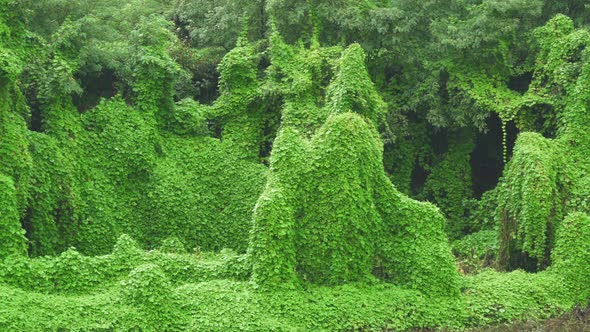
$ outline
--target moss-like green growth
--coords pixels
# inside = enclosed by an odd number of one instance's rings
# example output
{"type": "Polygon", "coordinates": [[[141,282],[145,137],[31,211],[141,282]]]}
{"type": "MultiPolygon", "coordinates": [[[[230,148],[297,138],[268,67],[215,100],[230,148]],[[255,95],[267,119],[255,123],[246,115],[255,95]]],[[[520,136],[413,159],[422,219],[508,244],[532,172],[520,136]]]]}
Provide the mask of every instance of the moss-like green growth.
{"type": "Polygon", "coordinates": [[[260,98],[258,74],[258,65],[259,57],[254,46],[246,43],[240,42],[238,46],[228,53],[219,64],[218,70],[220,74],[219,88],[221,95],[217,100],[214,107],[214,116],[224,124],[222,134],[223,140],[228,142],[230,146],[235,146],[235,153],[251,160],[256,160],[259,154],[260,146],[263,140],[264,118],[263,108],[257,102],[260,98]]]}
{"type": "Polygon", "coordinates": [[[272,93],[278,93],[284,98],[284,104],[281,111],[281,125],[297,130],[306,137],[313,135],[314,131],[324,123],[329,113],[327,108],[322,107],[325,101],[325,88],[323,84],[333,71],[334,62],[340,57],[343,50],[339,47],[331,47],[327,48],[313,47],[309,49],[286,44],[278,33],[274,32],[270,38],[270,52],[271,65],[267,70],[269,81],[263,88],[272,93]]]}
{"type": "Polygon", "coordinates": [[[498,238],[496,230],[481,230],[465,236],[459,240],[455,240],[452,244],[453,252],[457,258],[461,271],[465,274],[470,274],[478,272],[493,265],[496,259],[496,255],[498,251],[498,238]]]}
{"type": "Polygon", "coordinates": [[[462,288],[466,316],[465,324],[471,327],[523,320],[533,320],[546,318],[557,315],[564,310],[568,310],[573,307],[568,293],[563,284],[560,276],[546,271],[538,273],[527,273],[519,270],[508,273],[503,273],[491,270],[487,270],[474,276],[470,276],[463,279],[462,288]]]}
{"type": "Polygon", "coordinates": [[[17,200],[17,208],[19,215],[23,214],[26,207],[26,204],[30,182],[32,163],[32,159],[28,149],[28,143],[25,124],[21,117],[13,113],[0,111],[0,169],[1,173],[11,177],[13,179],[16,190],[17,200]]]}
{"type": "MultiPolygon", "coordinates": [[[[58,256],[44,256],[30,259],[22,255],[12,255],[1,262],[0,282],[9,285],[29,291],[51,294],[82,294],[96,291],[110,287],[125,278],[128,274],[146,264],[155,266],[166,274],[167,283],[178,286],[188,282],[201,282],[219,279],[245,280],[249,277],[250,271],[243,256],[229,250],[225,250],[217,254],[209,252],[201,253],[171,253],[160,250],[143,251],[133,239],[126,235],[122,235],[117,241],[111,254],[100,256],[85,256],[72,247],[58,256]]],[[[137,299],[136,304],[141,301],[137,299]]]]}
{"type": "Polygon", "coordinates": [[[138,267],[130,272],[128,277],[121,282],[122,292],[121,297],[123,303],[130,305],[138,309],[140,316],[135,312],[130,312],[126,318],[134,329],[138,329],[142,331],[148,331],[158,329],[169,331],[181,331],[183,323],[180,318],[182,317],[177,309],[178,304],[173,297],[172,288],[170,281],[160,268],[153,264],[146,264],[138,267]]]}
{"type": "Polygon", "coordinates": [[[252,226],[248,251],[248,256],[252,264],[254,285],[294,288],[300,284],[296,271],[297,258],[295,244],[295,236],[297,219],[300,209],[299,194],[303,189],[302,179],[308,167],[306,159],[310,152],[309,146],[296,130],[286,126],[279,133],[274,143],[273,152],[270,159],[270,171],[266,186],[254,209],[252,226]],[[268,268],[272,265],[272,269],[268,268]]]}
{"type": "Polygon", "coordinates": [[[277,188],[267,187],[258,200],[253,217],[254,225],[251,231],[251,237],[248,252],[253,270],[252,278],[255,287],[270,288],[296,288],[300,283],[296,271],[297,257],[295,249],[295,214],[294,209],[290,203],[294,201],[285,192],[277,188]]]}
{"type": "Polygon", "coordinates": [[[27,128],[24,120],[11,105],[9,89],[5,82],[0,79],[0,173],[10,177],[13,179],[16,191],[17,203],[17,211],[21,217],[24,213],[27,205],[28,193],[30,186],[31,170],[33,161],[28,150],[29,144],[27,137],[27,128]]]}
{"type": "Polygon", "coordinates": [[[16,180],[17,210],[22,212],[22,223],[28,233],[30,253],[35,256],[60,253],[73,245],[85,254],[103,254],[109,251],[122,232],[131,234],[144,245],[154,248],[162,240],[170,236],[178,236],[189,250],[198,247],[206,250],[217,250],[227,247],[244,252],[247,246],[250,214],[265,180],[266,167],[255,162],[243,161],[230,144],[222,144],[219,140],[201,136],[206,134],[203,106],[185,101],[175,107],[176,116],[170,124],[176,126],[172,133],[159,131],[152,112],[142,112],[128,105],[120,98],[103,101],[95,108],[80,116],[67,98],[57,99],[44,106],[44,133],[28,132],[23,119],[9,110],[8,106],[2,108],[0,126],[4,129],[0,141],[1,155],[0,170],[16,180]]]}
{"type": "Polygon", "coordinates": [[[206,117],[207,108],[192,99],[184,99],[176,103],[176,104],[172,111],[173,113],[173,119],[170,130],[179,135],[186,136],[206,136],[208,133],[206,117]]]}
{"type": "Polygon", "coordinates": [[[136,225],[139,231],[137,237],[141,242],[153,247],[169,236],[177,236],[191,250],[196,247],[206,250],[219,250],[223,248],[232,248],[241,252],[245,251],[248,245],[248,236],[251,225],[251,212],[264,185],[267,170],[263,165],[243,160],[239,154],[233,154],[234,150],[216,139],[205,137],[182,138],[173,136],[167,136],[162,140],[161,149],[163,156],[158,162],[151,175],[150,186],[147,194],[150,205],[146,207],[146,218],[137,220],[136,225]]]}
{"type": "Polygon", "coordinates": [[[177,78],[181,76],[181,68],[170,56],[167,51],[173,40],[173,36],[169,29],[170,23],[158,16],[142,17],[132,32],[132,44],[137,50],[131,60],[133,73],[131,85],[135,96],[137,108],[143,112],[148,113],[158,118],[158,126],[169,129],[173,124],[172,118],[174,103],[174,84],[177,78]]]}

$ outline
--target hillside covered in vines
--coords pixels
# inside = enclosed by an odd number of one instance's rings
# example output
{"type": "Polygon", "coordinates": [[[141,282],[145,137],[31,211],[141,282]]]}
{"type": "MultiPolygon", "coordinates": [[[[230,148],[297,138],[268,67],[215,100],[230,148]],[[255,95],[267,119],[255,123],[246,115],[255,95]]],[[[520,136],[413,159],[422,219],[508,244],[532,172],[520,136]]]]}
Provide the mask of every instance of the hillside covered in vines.
{"type": "Polygon", "coordinates": [[[438,328],[457,330],[554,317],[589,306],[590,295],[590,6],[581,0],[361,0],[0,0],[0,331],[390,331],[438,328]]]}

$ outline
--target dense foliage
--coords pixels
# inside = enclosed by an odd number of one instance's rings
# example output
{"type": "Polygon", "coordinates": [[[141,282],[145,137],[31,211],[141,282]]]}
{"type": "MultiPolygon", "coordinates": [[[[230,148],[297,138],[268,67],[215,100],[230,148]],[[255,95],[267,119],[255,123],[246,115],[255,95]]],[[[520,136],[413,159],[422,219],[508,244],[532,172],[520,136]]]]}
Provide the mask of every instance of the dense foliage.
{"type": "Polygon", "coordinates": [[[463,328],[554,316],[590,301],[590,176],[590,110],[590,18],[585,1],[563,0],[414,1],[340,0],[124,0],[0,0],[0,329],[9,331],[354,330],[399,330],[436,327],[463,328]]]}

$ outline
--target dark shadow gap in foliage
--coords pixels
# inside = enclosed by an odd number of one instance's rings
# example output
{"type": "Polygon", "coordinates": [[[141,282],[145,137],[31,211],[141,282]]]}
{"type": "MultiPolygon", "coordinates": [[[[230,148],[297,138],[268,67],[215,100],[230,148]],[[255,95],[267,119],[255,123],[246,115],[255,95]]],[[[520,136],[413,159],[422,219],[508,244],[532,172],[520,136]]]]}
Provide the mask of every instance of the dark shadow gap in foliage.
{"type": "Polygon", "coordinates": [[[117,93],[117,87],[119,80],[112,70],[106,68],[96,73],[89,73],[78,78],[81,84],[80,84],[84,92],[79,95],[75,93],[72,97],[72,101],[80,113],[83,113],[97,106],[102,98],[108,99],[114,97],[117,93]]]}
{"type": "Polygon", "coordinates": [[[428,177],[429,173],[420,163],[416,158],[412,171],[410,187],[412,196],[415,196],[420,194],[428,177]]]}
{"type": "Polygon", "coordinates": [[[530,72],[526,72],[519,75],[514,76],[510,78],[507,84],[508,88],[514,91],[516,91],[522,94],[528,91],[530,83],[531,83],[533,76],[534,75],[530,72]]]}
{"type": "Polygon", "coordinates": [[[31,115],[30,130],[36,132],[41,132],[42,130],[42,116],[41,111],[38,105],[30,105],[31,115]]]}
{"type": "Polygon", "coordinates": [[[494,188],[497,184],[499,179],[502,174],[503,165],[502,154],[502,124],[497,114],[493,113],[488,118],[486,123],[488,130],[485,132],[479,132],[476,136],[476,144],[471,156],[470,160],[473,178],[473,191],[475,198],[480,199],[483,193],[494,188]]]}

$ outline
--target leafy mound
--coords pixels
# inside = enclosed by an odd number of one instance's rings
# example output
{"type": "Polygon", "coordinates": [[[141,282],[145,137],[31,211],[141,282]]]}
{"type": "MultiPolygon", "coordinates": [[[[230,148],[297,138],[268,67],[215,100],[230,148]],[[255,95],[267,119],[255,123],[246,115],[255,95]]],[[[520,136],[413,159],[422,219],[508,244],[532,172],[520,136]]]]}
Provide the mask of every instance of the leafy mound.
{"type": "MultiPolygon", "coordinates": [[[[307,2],[312,33],[296,45],[285,42],[278,31],[286,27],[274,17],[255,42],[246,27],[219,64],[219,96],[202,105],[188,93],[195,78],[185,69],[197,67],[195,54],[178,37],[195,27],[180,25],[176,36],[155,2],[130,2],[121,10],[101,1],[51,27],[52,21],[39,16],[25,27],[26,10],[17,10],[20,2],[0,0],[0,330],[110,331],[115,330],[395,330],[444,327],[461,328],[556,315],[588,300],[590,291],[584,282],[590,277],[588,197],[587,109],[589,102],[588,32],[561,14],[533,32],[537,56],[530,85],[521,93],[507,86],[507,76],[515,73],[506,54],[520,26],[509,19],[515,4],[482,3],[464,11],[485,17],[431,21],[426,38],[435,38],[451,60],[422,61],[418,66],[408,65],[417,58],[388,41],[368,53],[358,43],[346,43],[347,29],[340,45],[321,48],[321,41],[338,39],[321,29],[326,7],[307,2]],[[515,121],[519,129],[555,126],[555,138],[545,138],[539,133],[521,133],[498,188],[485,194],[471,217],[465,202],[475,195],[470,160],[477,141],[473,126],[480,129],[489,111],[498,114],[507,161],[507,122],[515,121]],[[472,229],[479,232],[454,242],[456,254],[478,261],[497,245],[500,267],[545,270],[537,273],[483,271],[475,276],[460,276],[445,232],[455,239],[472,229]],[[393,72],[370,76],[392,52],[381,48],[390,46],[409,57],[393,72]],[[409,126],[417,132],[403,136],[403,123],[413,117],[391,109],[410,106],[426,115],[409,126]],[[437,153],[426,123],[449,129],[437,153]],[[481,24],[493,38],[468,41],[462,35],[481,24]],[[498,33],[485,21],[498,13],[507,27],[498,33]],[[475,219],[494,210],[498,228],[475,219]],[[420,185],[413,182],[417,165],[428,171],[420,185]],[[486,69],[486,61],[470,66],[479,55],[495,64],[486,69]],[[378,78],[391,91],[379,90],[371,77],[378,78]],[[401,76],[424,75],[416,85],[401,76]],[[410,192],[441,207],[409,198],[410,192]],[[476,48],[492,50],[468,54],[462,50],[476,48]],[[411,136],[426,146],[411,147],[411,136]]],[[[366,2],[361,12],[390,16],[374,3],[366,2]]],[[[264,16],[281,8],[281,1],[258,8],[264,16]]],[[[411,11],[410,2],[400,1],[395,16],[411,11]]],[[[22,7],[43,9],[44,1],[22,7]]]]}

